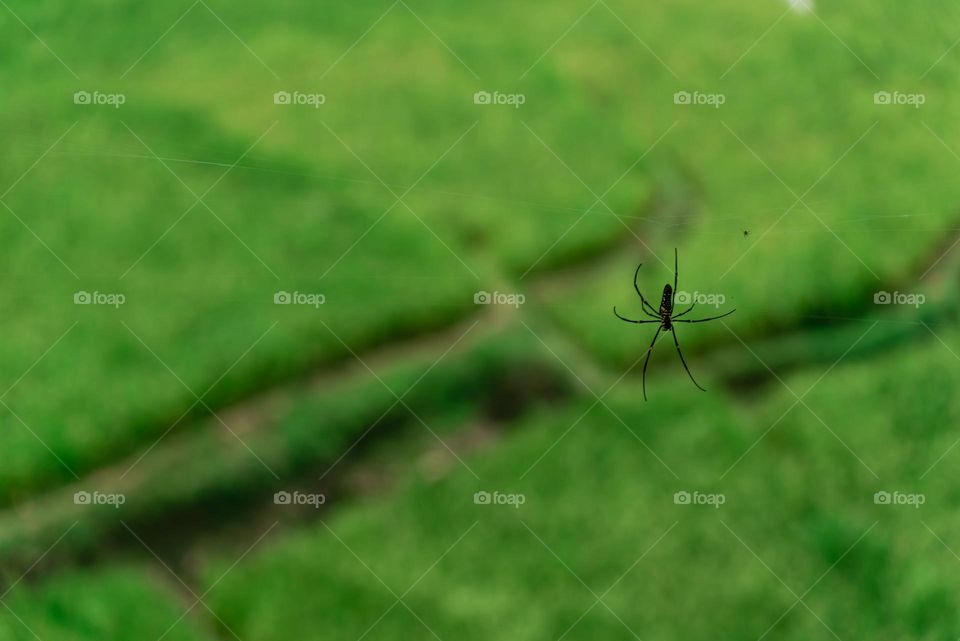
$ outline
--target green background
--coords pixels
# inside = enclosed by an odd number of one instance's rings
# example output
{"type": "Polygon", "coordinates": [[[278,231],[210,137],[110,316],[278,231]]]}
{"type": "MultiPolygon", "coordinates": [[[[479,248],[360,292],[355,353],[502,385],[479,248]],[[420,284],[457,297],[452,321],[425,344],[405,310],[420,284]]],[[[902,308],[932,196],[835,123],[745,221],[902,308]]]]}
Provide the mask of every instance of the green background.
{"type": "Polygon", "coordinates": [[[0,639],[654,639],[956,639],[960,634],[960,493],[952,481],[958,452],[958,221],[960,10],[947,3],[817,2],[811,12],[780,2],[439,2],[51,2],[1,1],[0,6],[0,256],[0,639]],[[641,261],[639,285],[655,306],[672,273],[678,249],[681,293],[700,301],[690,319],[738,310],[719,322],[677,326],[687,362],[706,395],[687,379],[668,335],[652,352],[643,401],[641,369],[655,326],[620,323],[610,308],[635,318],[643,312],[630,280],[641,261]],[[324,496],[320,506],[277,504],[276,492],[324,496]],[[276,92],[319,97],[322,104],[281,104],[276,92]],[[122,506],[83,503],[77,493],[122,497],[122,506]],[[521,505],[477,503],[477,492],[495,493],[521,505]]]}

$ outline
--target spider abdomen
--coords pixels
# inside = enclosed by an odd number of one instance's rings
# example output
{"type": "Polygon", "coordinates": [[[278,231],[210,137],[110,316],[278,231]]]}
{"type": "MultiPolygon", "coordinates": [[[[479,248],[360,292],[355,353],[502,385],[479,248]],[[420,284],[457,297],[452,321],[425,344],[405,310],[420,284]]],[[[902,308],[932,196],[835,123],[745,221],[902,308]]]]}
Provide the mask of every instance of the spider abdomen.
{"type": "Polygon", "coordinates": [[[660,315],[668,317],[672,314],[672,302],[673,292],[672,287],[667,283],[664,288],[660,308],[660,315]]]}

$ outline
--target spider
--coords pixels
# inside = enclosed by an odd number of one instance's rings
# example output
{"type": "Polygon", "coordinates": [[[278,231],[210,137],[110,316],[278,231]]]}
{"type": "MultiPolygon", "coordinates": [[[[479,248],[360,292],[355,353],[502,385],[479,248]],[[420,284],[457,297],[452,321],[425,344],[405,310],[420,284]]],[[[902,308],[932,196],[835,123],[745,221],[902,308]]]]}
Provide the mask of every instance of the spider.
{"type": "Polygon", "coordinates": [[[677,252],[675,248],[675,277],[673,287],[668,283],[664,285],[659,311],[653,308],[646,300],[638,287],[637,280],[642,263],[638,266],[634,276],[634,287],[642,302],[642,311],[653,320],[633,320],[620,315],[614,306],[614,314],[623,321],[636,324],[653,323],[658,323],[659,326],[647,351],[643,369],[643,388],[644,400],[647,400],[645,384],[645,376],[651,353],[661,331],[668,331],[672,333],[680,360],[694,385],[702,391],[707,391],[697,383],[689,369],[683,357],[674,327],[674,323],[697,323],[720,319],[733,313],[736,309],[719,316],[700,319],[680,320],[681,317],[692,311],[696,304],[694,301],[688,309],[674,316],[674,305],[678,283],[677,252]]]}

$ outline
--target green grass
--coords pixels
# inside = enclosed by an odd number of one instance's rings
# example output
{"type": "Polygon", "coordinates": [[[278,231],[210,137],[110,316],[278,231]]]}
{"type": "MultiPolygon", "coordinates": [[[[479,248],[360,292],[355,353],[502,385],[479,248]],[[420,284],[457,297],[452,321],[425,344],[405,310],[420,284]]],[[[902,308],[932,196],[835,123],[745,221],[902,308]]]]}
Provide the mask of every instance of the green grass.
{"type": "MultiPolygon", "coordinates": [[[[64,480],[131,451],[162,433],[212,385],[207,401],[213,407],[346,354],[342,344],[321,325],[321,320],[354,349],[445,323],[471,312],[474,291],[495,289],[507,273],[525,271],[569,225],[588,196],[531,134],[517,144],[518,115],[494,110],[482,112],[471,103],[475,88],[422,36],[402,63],[422,67],[422,75],[405,79],[406,98],[399,100],[397,80],[371,71],[360,97],[356,73],[332,74],[322,88],[331,97],[322,112],[272,105],[273,91],[312,87],[297,64],[281,67],[285,82],[256,71],[240,96],[220,88],[224,52],[243,48],[200,7],[117,88],[129,96],[122,110],[72,105],[73,90],[118,86],[102,72],[81,83],[59,72],[37,85],[16,65],[8,71],[10,85],[20,88],[5,117],[4,128],[19,132],[1,182],[13,184],[53,140],[79,123],[4,199],[50,251],[10,214],[0,220],[10,255],[21,257],[4,293],[4,332],[20,338],[2,347],[3,380],[11,384],[76,320],[80,324],[5,397],[11,409],[37,436],[20,425],[3,433],[15,455],[0,472],[0,487],[22,491],[64,480]],[[278,308],[271,303],[277,290],[324,293],[327,303],[321,310],[278,308]],[[74,307],[74,292],[122,292],[128,302],[120,309],[74,307]],[[396,199],[380,180],[400,195],[471,127],[475,127],[407,198],[385,215],[396,199]],[[219,377],[277,321],[277,327],[220,381],[219,377]],[[519,175],[500,161],[508,143],[515,163],[529,170],[519,175]],[[529,189],[532,174],[551,186],[545,193],[529,189]],[[448,119],[423,119],[423,110],[449,111],[448,119]],[[359,131],[348,123],[359,116],[376,125],[359,131]],[[214,183],[204,205],[184,213],[214,183]],[[53,459],[38,438],[59,454],[65,466],[53,459]],[[225,166],[188,164],[175,159],[220,163],[225,166]],[[45,96],[42,121],[33,106],[45,96]],[[217,182],[228,167],[242,158],[241,165],[217,182]],[[195,43],[197,30],[209,34],[195,43]]],[[[616,241],[627,232],[611,215],[590,220],[541,264],[548,265],[616,241]]],[[[592,152],[596,174],[624,171],[637,150],[606,154],[601,137],[592,152]]],[[[626,178],[610,202],[617,208],[636,208],[646,199],[646,182],[634,175],[626,178]]],[[[413,16],[388,26],[384,47],[422,29],[413,16]]],[[[127,49],[146,49],[127,42],[109,55],[93,44],[80,60],[124,59],[127,49]]],[[[47,55],[25,48],[19,64],[47,67],[47,55]]],[[[152,16],[141,26],[145,43],[165,17],[152,16]]],[[[259,19],[228,18],[238,28],[264,29],[259,19]]],[[[89,21],[96,34],[94,13],[70,21],[89,21]]]]}
{"type": "MultiPolygon", "coordinates": [[[[292,21],[287,4],[271,8],[266,17],[211,4],[281,79],[277,79],[200,4],[120,81],[117,66],[127,69],[180,13],[173,9],[131,8],[118,3],[65,17],[29,6],[14,6],[83,72],[78,82],[24,30],[16,31],[6,76],[14,88],[2,127],[16,134],[2,183],[13,183],[59,135],[78,124],[4,199],[73,274],[11,215],[0,222],[17,265],[5,297],[5,333],[23,338],[3,347],[4,379],[11,384],[77,319],[79,326],[6,397],[12,410],[78,474],[132,451],[161,433],[278,319],[278,327],[209,392],[214,406],[345,353],[317,317],[355,348],[465,315],[475,292],[631,236],[624,225],[646,230],[666,264],[670,246],[683,244],[684,283],[744,305],[776,295],[776,304],[737,318],[743,332],[787,322],[814,304],[856,308],[887,282],[908,279],[919,258],[928,255],[953,215],[955,161],[923,123],[950,144],[953,127],[944,74],[956,64],[949,56],[922,83],[910,82],[941,49],[931,37],[919,49],[901,30],[920,26],[908,10],[891,8],[867,21],[898,53],[862,44],[863,66],[829,31],[809,18],[789,15],[752,54],[717,80],[781,12],[776,5],[737,11],[739,34],[731,39],[711,27],[730,16],[730,6],[685,3],[641,11],[623,3],[598,6],[538,64],[537,57],[580,13],[573,5],[542,11],[491,5],[475,17],[483,48],[455,16],[432,4],[394,8],[370,36],[323,77],[302,59],[324,33],[317,57],[331,63],[382,10],[330,6],[292,21]],[[922,90],[930,95],[923,111],[873,105],[872,92],[885,87],[922,90]],[[924,214],[930,226],[901,233],[848,221],[903,212],[924,214]],[[271,305],[276,290],[323,292],[328,300],[321,314],[271,305]],[[77,290],[121,292],[129,303],[119,310],[75,308],[71,297],[77,290]],[[315,90],[328,96],[321,110],[273,105],[275,90],[315,90]],[[125,92],[124,107],[76,107],[70,99],[76,89],[125,92]],[[729,98],[721,109],[673,105],[675,90],[721,91],[729,98]],[[480,108],[471,101],[477,89],[525,93],[523,108],[480,108]],[[689,199],[679,217],[663,219],[653,196],[678,181],[689,199]],[[528,11],[539,15],[520,42],[495,28],[505,18],[525,22],[528,11]],[[818,183],[799,205],[759,243],[775,216],[794,201],[780,179],[798,194],[818,183]],[[339,257],[414,183],[405,205],[396,205],[340,263],[339,257]],[[679,81],[618,21],[618,15],[683,79],[679,81]],[[163,236],[193,202],[243,157],[200,204],[163,236]],[[138,27],[118,39],[109,25],[122,15],[138,27]],[[416,18],[446,35],[460,62],[416,18]],[[873,130],[826,177],[822,174],[868,130],[873,130]],[[131,334],[132,330],[183,380],[182,384],[131,334]],[[828,105],[807,98],[813,93],[837,97],[828,105]],[[227,61],[246,70],[239,85],[227,61]],[[67,25],[90,30],[81,42],[67,25]],[[603,203],[583,214],[611,185],[603,203]],[[774,176],[736,138],[756,152],[774,176]]],[[[8,447],[17,454],[0,474],[0,485],[19,491],[66,480],[72,475],[12,416],[8,447]]],[[[643,249],[586,287],[562,295],[579,302],[563,314],[593,335],[597,308],[618,299],[634,261],[659,262],[643,249]]],[[[862,16],[863,6],[822,10],[842,40],[857,39],[851,16],[862,16]]],[[[602,351],[623,353],[627,343],[611,334],[602,351]]]]}
{"type": "Polygon", "coordinates": [[[295,483],[349,467],[351,461],[366,459],[360,435],[387,448],[386,460],[400,457],[396,448],[420,449],[437,446],[467,421],[489,421],[502,412],[528,411],[551,398],[571,393],[569,375],[554,358],[528,341],[526,330],[493,332],[465,328],[441,348],[453,350],[442,359],[413,351],[400,361],[372,363],[377,379],[364,369],[336,378],[320,378],[252,402],[222,417],[198,423],[190,432],[172,435],[156,442],[148,455],[129,457],[96,476],[48,493],[29,505],[0,514],[0,559],[27,567],[46,550],[48,543],[70,527],[72,535],[57,548],[56,555],[87,552],[111,535],[127,537],[123,524],[163,523],[167,514],[191,510],[211,514],[214,521],[247,511],[272,496],[278,484],[295,483]],[[127,498],[121,507],[74,504],[75,491],[122,494],[127,498]],[[431,432],[441,418],[443,429],[431,432]]]}
{"type": "MultiPolygon", "coordinates": [[[[312,524],[285,523],[210,592],[214,610],[244,639],[359,638],[467,528],[475,527],[365,638],[420,638],[431,628],[446,638],[617,638],[757,638],[826,572],[799,604],[775,628],[786,639],[830,636],[817,616],[842,638],[957,638],[960,624],[951,608],[955,494],[948,480],[955,434],[956,258],[931,267],[957,238],[960,129],[956,123],[959,13],[950,7],[818,2],[815,15],[784,14],[783,2],[562,3],[497,1],[454,8],[435,0],[372,3],[142,4],[113,0],[73,8],[11,0],[0,11],[0,133],[0,245],[7,269],[0,293],[0,558],[23,572],[74,520],[79,524],[50,556],[50,574],[18,585],[3,601],[43,638],[153,638],[178,616],[175,598],[138,569],[70,565],[109,544],[120,519],[159,524],[186,510],[256,512],[275,489],[323,474],[395,400],[354,354],[399,394],[446,350],[440,331],[479,319],[484,338],[452,355],[412,392],[409,405],[445,439],[465,438],[476,424],[496,423],[498,440],[467,458],[481,480],[459,467],[437,479],[417,464],[419,423],[397,409],[366,459],[402,474],[381,495],[345,497],[312,524]],[[678,328],[688,361],[709,395],[692,388],[666,338],[652,359],[645,405],[636,363],[654,332],[617,322],[609,308],[639,314],[630,278],[641,261],[641,287],[653,303],[672,276],[673,248],[679,249],[681,291],[724,295],[731,318],[678,328]],[[508,421],[495,408],[513,387],[563,386],[549,409],[536,403],[508,421]],[[85,510],[69,501],[74,488],[114,486],[129,494],[121,511],[85,510]],[[723,492],[729,501],[719,510],[673,505],[674,491],[723,492]],[[873,505],[875,491],[923,492],[929,501],[919,510],[873,505]],[[873,305],[877,290],[925,294],[929,302],[919,309],[873,305]],[[519,311],[474,306],[480,290],[524,293],[519,311]],[[475,506],[474,491],[524,492],[521,509],[475,506]],[[122,108],[73,105],[79,90],[124,93],[122,108]],[[873,104],[876,91],[923,92],[923,108],[873,104]],[[322,108],[274,105],[277,90],[325,94],[322,108]],[[274,305],[279,290],[325,294],[321,308],[274,305]],[[474,105],[476,91],[524,94],[522,108],[474,105]],[[122,293],[121,308],[74,305],[77,291],[122,293]],[[677,91],[724,94],[721,108],[673,104],[677,91]],[[209,414],[220,412],[279,480],[209,414]],[[382,351],[412,336],[426,337],[416,350],[382,351]],[[136,474],[120,482],[117,473],[146,451],[136,474]],[[631,565],[676,521],[676,527],[635,566],[631,565]],[[604,601],[579,618],[629,568],[604,601]]],[[[260,532],[239,525],[227,550],[202,538],[171,547],[208,588],[260,532]]],[[[230,637],[202,611],[166,638],[206,629],[230,637]]],[[[0,611],[8,638],[33,638],[23,625],[0,611]]]]}
{"type": "MultiPolygon", "coordinates": [[[[572,625],[571,638],[632,638],[617,617],[642,637],[759,636],[802,594],[825,574],[805,602],[842,639],[865,629],[878,636],[940,639],[960,630],[948,596],[957,589],[954,573],[935,570],[956,561],[935,536],[951,541],[955,526],[948,513],[956,498],[950,482],[949,458],[919,479],[954,439],[940,427],[955,421],[956,408],[945,399],[935,405],[915,393],[929,384],[957,384],[954,357],[932,337],[917,346],[837,367],[805,398],[809,411],[778,385],[761,401],[732,404],[707,395],[697,407],[690,407],[688,384],[677,376],[645,409],[635,402],[634,378],[617,387],[609,398],[610,411],[585,401],[537,414],[514,427],[515,437],[481,460],[470,460],[481,480],[463,471],[436,483],[415,475],[393,497],[342,511],[328,522],[298,528],[269,541],[213,591],[214,608],[243,635],[270,640],[322,629],[335,636],[357,637],[395,602],[389,590],[401,595],[416,582],[405,602],[442,638],[484,638],[507,631],[515,638],[559,637],[572,625]],[[479,490],[524,493],[522,507],[474,505],[473,493],[479,490]],[[724,494],[726,502],[720,507],[674,505],[673,493],[681,490],[724,494]],[[876,505],[872,494],[879,491],[925,494],[922,508],[876,505]],[[616,616],[599,605],[578,623],[578,617],[616,581],[605,600],[616,616]],[[584,411],[587,415],[544,457],[550,447],[584,411]],[[433,567],[433,563],[467,530],[463,540],[433,567]],[[703,598],[714,604],[707,617],[702,610],[703,598]],[[394,533],[384,546],[383,530],[394,533]]],[[[425,634],[415,617],[398,605],[374,627],[372,639],[425,634]]],[[[778,635],[797,639],[828,634],[814,616],[798,605],[775,631],[778,635]]],[[[784,383],[800,395],[817,382],[822,369],[787,376],[784,383]]],[[[233,561],[227,554],[208,571],[215,578],[233,561]]],[[[956,341],[955,330],[941,338],[956,341]]]]}
{"type": "Polygon", "coordinates": [[[208,641],[217,637],[211,633],[201,633],[188,618],[173,625],[190,604],[181,605],[173,589],[163,585],[150,573],[138,568],[122,566],[93,571],[69,572],[37,584],[19,584],[4,598],[6,607],[0,615],[0,637],[5,641],[25,641],[39,639],[68,639],[72,641],[116,641],[127,639],[163,638],[178,641],[208,641]]]}

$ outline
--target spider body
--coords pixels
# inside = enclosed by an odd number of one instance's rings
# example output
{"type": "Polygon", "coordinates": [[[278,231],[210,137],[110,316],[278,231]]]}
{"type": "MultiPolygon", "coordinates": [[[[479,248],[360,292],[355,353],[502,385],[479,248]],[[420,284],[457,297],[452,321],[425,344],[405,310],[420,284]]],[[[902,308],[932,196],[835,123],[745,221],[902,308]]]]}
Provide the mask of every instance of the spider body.
{"type": "Polygon", "coordinates": [[[670,332],[673,336],[674,341],[680,360],[694,385],[702,391],[707,391],[696,382],[685,361],[681,351],[675,328],[675,323],[697,323],[720,319],[735,312],[735,309],[719,316],[700,319],[681,319],[681,317],[692,311],[697,302],[692,303],[690,307],[678,314],[673,313],[678,280],[678,265],[677,252],[675,248],[675,275],[673,287],[668,283],[664,286],[659,310],[655,309],[644,297],[639,288],[637,280],[642,263],[638,266],[634,276],[634,287],[641,300],[642,312],[652,320],[633,320],[620,315],[614,306],[614,314],[623,321],[635,324],[657,323],[659,325],[647,351],[643,369],[643,388],[644,400],[647,400],[645,384],[646,371],[653,348],[661,332],[670,332]]]}
{"type": "Polygon", "coordinates": [[[660,306],[659,313],[661,319],[662,329],[669,331],[672,327],[671,318],[673,310],[673,290],[668,282],[664,287],[660,306]]]}

